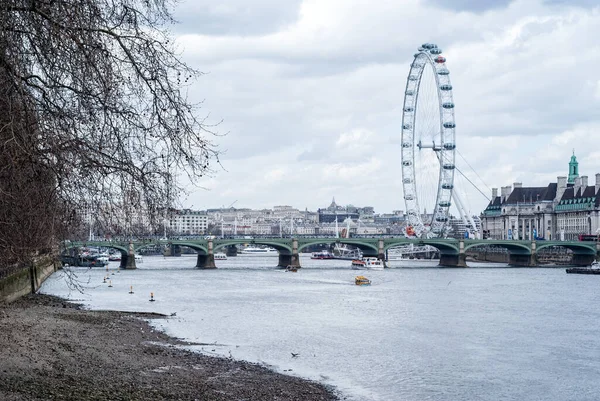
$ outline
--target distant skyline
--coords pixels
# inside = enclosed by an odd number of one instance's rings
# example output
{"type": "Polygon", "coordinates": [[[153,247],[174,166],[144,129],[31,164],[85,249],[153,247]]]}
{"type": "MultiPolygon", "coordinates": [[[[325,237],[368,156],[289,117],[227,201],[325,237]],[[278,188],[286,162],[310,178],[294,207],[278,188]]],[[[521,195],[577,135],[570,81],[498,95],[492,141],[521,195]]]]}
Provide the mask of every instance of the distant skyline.
{"type": "MultiPolygon", "coordinates": [[[[190,99],[201,102],[210,123],[222,122],[216,130],[226,136],[213,138],[224,152],[221,159],[223,169],[215,165],[215,175],[200,182],[203,187],[181,201],[183,206],[201,209],[235,206],[256,209],[284,205],[313,210],[327,205],[334,196],[340,205],[373,206],[377,212],[405,209],[401,185],[400,142],[403,94],[409,66],[418,45],[432,41],[444,50],[454,89],[457,148],[457,165],[489,198],[492,188],[522,182],[524,186],[543,186],[568,173],[568,162],[574,147],[582,176],[600,172],[600,79],[596,71],[600,61],[600,7],[596,1],[464,1],[264,0],[230,0],[223,4],[205,0],[187,0],[175,8],[175,16],[181,23],[173,27],[183,59],[205,73],[189,90],[190,99]],[[474,168],[475,174],[460,155],[474,168]]],[[[479,214],[489,202],[462,178],[456,182],[472,214],[479,214]]]]}

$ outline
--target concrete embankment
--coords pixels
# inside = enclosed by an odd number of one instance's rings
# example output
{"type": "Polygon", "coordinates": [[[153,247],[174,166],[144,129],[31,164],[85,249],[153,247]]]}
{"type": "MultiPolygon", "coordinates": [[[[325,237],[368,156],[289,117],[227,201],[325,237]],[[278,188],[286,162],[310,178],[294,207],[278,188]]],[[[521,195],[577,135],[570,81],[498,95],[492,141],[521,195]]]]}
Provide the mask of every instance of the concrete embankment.
{"type": "Polygon", "coordinates": [[[37,258],[30,266],[25,266],[17,269],[8,275],[0,278],[0,303],[12,302],[23,296],[37,291],[45,280],[60,267],[60,263],[54,258],[49,256],[37,258]]]}

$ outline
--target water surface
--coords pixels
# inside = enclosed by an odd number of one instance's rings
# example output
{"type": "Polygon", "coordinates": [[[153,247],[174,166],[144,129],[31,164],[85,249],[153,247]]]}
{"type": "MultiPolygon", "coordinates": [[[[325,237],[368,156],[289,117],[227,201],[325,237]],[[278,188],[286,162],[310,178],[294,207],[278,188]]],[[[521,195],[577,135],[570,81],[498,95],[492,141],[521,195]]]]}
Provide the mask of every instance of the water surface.
{"type": "Polygon", "coordinates": [[[111,271],[112,288],[103,283],[104,269],[76,270],[80,281],[87,282],[84,294],[69,290],[62,273],[54,274],[43,286],[41,291],[82,301],[91,308],[176,313],[173,318],[153,322],[170,335],[209,345],[193,347],[199,351],[267,364],[279,371],[315,379],[335,386],[350,400],[466,400],[527,400],[595,401],[600,399],[600,276],[567,275],[563,268],[526,269],[496,268],[481,263],[470,269],[438,269],[433,262],[396,262],[386,271],[357,272],[349,269],[350,261],[328,260],[310,260],[308,255],[301,255],[302,268],[297,274],[274,269],[277,257],[240,256],[217,262],[218,270],[195,270],[195,257],[166,258],[146,256],[135,271],[111,271]],[[354,277],[360,273],[367,275],[374,283],[369,287],[354,286],[354,277]],[[154,292],[156,302],[149,302],[150,292],[154,292]],[[131,285],[135,294],[128,294],[131,285]]]}

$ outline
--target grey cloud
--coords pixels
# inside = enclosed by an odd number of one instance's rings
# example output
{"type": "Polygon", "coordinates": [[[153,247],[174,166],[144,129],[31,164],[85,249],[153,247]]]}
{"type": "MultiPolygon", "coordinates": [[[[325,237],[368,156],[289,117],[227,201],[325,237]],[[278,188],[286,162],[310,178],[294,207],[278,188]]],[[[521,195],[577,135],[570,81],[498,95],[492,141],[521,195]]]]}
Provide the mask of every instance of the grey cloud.
{"type": "Polygon", "coordinates": [[[483,12],[493,9],[506,8],[513,0],[427,0],[426,4],[431,4],[439,7],[456,11],[468,11],[476,13],[483,12]]]}
{"type": "Polygon", "coordinates": [[[574,6],[594,8],[600,6],[600,3],[596,0],[545,0],[544,3],[551,5],[557,5],[574,6]]]}
{"type": "Polygon", "coordinates": [[[250,2],[246,0],[230,0],[223,2],[208,0],[188,0],[176,6],[174,10],[174,17],[179,23],[173,28],[180,33],[194,33],[208,35],[220,35],[224,36],[233,35],[237,36],[252,35],[261,35],[277,31],[281,28],[296,21],[298,17],[298,11],[302,0],[254,0],[250,2]]]}

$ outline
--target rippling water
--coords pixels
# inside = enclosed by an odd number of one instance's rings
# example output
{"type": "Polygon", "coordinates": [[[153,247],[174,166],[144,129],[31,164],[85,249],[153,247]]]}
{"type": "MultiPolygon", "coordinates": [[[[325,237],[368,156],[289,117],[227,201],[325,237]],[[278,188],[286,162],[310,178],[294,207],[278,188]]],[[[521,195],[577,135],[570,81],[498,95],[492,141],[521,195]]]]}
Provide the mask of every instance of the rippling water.
{"type": "Polygon", "coordinates": [[[274,269],[277,257],[240,256],[217,262],[218,270],[195,270],[195,257],[166,258],[146,256],[136,271],[121,271],[110,276],[113,288],[101,283],[105,270],[77,270],[79,280],[88,283],[84,294],[69,291],[62,273],[55,274],[43,286],[42,291],[82,301],[91,308],[177,313],[174,318],[153,322],[171,335],[213,345],[194,347],[204,352],[264,363],[279,371],[311,378],[336,386],[350,400],[520,400],[600,401],[600,276],[567,275],[563,268],[525,269],[495,268],[481,264],[469,269],[437,269],[434,262],[397,262],[385,271],[358,272],[349,269],[349,261],[329,260],[319,261],[302,254],[302,268],[297,274],[274,269]],[[374,283],[369,287],[356,287],[352,279],[359,273],[367,275],[374,283]],[[156,302],[148,302],[150,291],[155,293],[156,302]],[[128,294],[130,284],[136,293],[128,294]]]}

